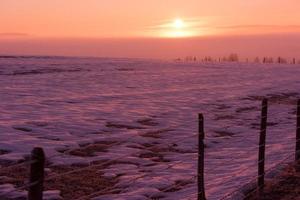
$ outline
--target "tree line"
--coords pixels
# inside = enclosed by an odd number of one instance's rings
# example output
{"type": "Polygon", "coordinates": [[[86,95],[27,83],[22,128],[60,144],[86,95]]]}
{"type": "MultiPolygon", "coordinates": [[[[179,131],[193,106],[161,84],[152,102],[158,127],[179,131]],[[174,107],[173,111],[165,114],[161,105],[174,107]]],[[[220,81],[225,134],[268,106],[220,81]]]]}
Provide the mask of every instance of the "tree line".
{"type": "Polygon", "coordinates": [[[236,62],[263,63],[267,63],[272,64],[270,63],[287,64],[300,64],[300,60],[298,60],[295,58],[289,59],[279,56],[275,58],[273,57],[256,57],[253,59],[245,58],[247,59],[241,60],[238,55],[239,54],[233,53],[227,56],[215,58],[210,56],[201,57],[191,56],[187,56],[183,58],[176,58],[175,61],[178,62],[236,62]]]}

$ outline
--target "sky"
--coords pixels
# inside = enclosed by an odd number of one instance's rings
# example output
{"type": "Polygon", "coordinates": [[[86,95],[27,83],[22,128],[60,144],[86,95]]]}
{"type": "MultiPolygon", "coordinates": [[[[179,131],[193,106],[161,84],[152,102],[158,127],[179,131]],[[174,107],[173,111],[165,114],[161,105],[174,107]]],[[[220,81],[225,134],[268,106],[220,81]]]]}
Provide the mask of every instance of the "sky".
{"type": "Polygon", "coordinates": [[[249,1],[241,0],[150,0],[52,0],[28,0],[24,1],[16,0],[0,0],[0,54],[53,54],[93,56],[144,57],[175,57],[186,54],[203,55],[208,53],[218,55],[238,50],[246,56],[263,53],[274,55],[281,54],[292,56],[299,53],[300,46],[295,45],[299,43],[300,23],[300,0],[253,0],[249,1]],[[265,45],[263,49],[267,52],[253,52],[260,50],[261,42],[265,45]],[[247,51],[243,43],[250,45],[247,51]],[[71,49],[75,46],[82,51],[71,49]],[[182,49],[182,46],[189,47],[189,49],[182,49]],[[215,47],[214,52],[210,47],[215,47]]]}

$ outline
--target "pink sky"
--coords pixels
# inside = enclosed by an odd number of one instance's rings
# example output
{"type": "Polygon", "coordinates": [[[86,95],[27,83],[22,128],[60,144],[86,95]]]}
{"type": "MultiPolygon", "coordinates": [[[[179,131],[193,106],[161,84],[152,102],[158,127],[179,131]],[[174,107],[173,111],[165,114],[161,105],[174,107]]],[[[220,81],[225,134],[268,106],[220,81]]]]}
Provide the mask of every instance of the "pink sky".
{"type": "Polygon", "coordinates": [[[213,54],[217,55],[225,53],[236,52],[249,56],[256,54],[283,54],[291,56],[298,55],[300,47],[298,36],[300,32],[300,0],[253,0],[249,1],[241,0],[163,0],[90,0],[86,1],[78,0],[53,0],[49,1],[31,0],[22,1],[16,0],[0,0],[0,54],[51,54],[105,56],[140,57],[173,57],[185,54],[192,54],[196,55],[213,54]],[[183,23],[182,27],[174,27],[175,19],[180,19],[183,23]],[[262,48],[260,44],[265,44],[262,48]]]}

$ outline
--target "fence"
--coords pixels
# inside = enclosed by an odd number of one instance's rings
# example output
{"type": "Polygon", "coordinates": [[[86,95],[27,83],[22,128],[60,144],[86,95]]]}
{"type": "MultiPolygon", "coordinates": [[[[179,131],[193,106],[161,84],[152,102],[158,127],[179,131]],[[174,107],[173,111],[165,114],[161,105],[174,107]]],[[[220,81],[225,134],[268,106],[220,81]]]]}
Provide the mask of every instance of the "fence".
{"type": "MultiPolygon", "coordinates": [[[[44,174],[46,157],[42,148],[36,147],[31,151],[31,158],[29,161],[15,165],[6,167],[5,169],[16,167],[26,164],[30,164],[30,174],[29,183],[15,189],[16,190],[21,190],[28,189],[28,200],[43,200],[43,189],[44,181],[54,179],[61,176],[70,175],[81,171],[82,169],[78,169],[54,176],[46,178],[44,174]]],[[[273,168],[265,171],[265,152],[267,129],[268,107],[268,100],[263,98],[261,110],[261,118],[258,151],[258,164],[257,168],[258,173],[256,177],[257,181],[256,187],[252,189],[249,193],[245,195],[245,198],[256,192],[257,195],[260,195],[264,188],[265,184],[265,174],[273,168]]],[[[206,200],[204,177],[204,164],[205,160],[204,155],[204,118],[202,114],[198,114],[198,119],[198,156],[198,162],[197,175],[191,177],[191,181],[195,179],[197,180],[197,200],[206,200]]],[[[296,128],[296,138],[295,161],[300,161],[300,101],[298,99],[296,113],[297,117],[296,128]]],[[[78,198],[78,200],[89,199],[110,191],[114,191],[116,187],[115,184],[113,187],[109,187],[103,190],[78,198]]],[[[93,165],[90,165],[83,169],[99,166],[104,166],[122,157],[112,160],[93,165]]],[[[140,179],[148,175],[141,175],[127,182],[128,185],[139,179],[140,179]]],[[[222,199],[225,199],[241,189],[239,187],[237,190],[225,195],[222,199]]],[[[280,164],[284,162],[292,156],[290,155],[278,163],[280,164]]],[[[168,191],[172,187],[168,187],[161,191],[162,192],[168,191]]],[[[149,199],[156,199],[153,194],[149,199]]],[[[174,164],[169,164],[168,168],[174,166],[174,164]]],[[[191,138],[189,136],[185,139],[191,138]]],[[[182,142],[184,139],[180,139],[182,142]]],[[[13,192],[11,191],[7,193],[13,192]]]]}

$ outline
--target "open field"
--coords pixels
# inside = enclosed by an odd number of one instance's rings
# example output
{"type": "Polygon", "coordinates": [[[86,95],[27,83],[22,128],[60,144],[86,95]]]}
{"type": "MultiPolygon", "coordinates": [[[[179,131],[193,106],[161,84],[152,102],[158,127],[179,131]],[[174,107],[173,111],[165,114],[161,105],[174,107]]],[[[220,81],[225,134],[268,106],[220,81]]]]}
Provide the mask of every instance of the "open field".
{"type": "MultiPolygon", "coordinates": [[[[23,166],[7,170],[6,167],[28,159],[31,149],[35,146],[43,147],[47,156],[46,190],[59,190],[48,195],[58,196],[59,191],[64,199],[77,198],[100,191],[97,199],[176,199],[195,199],[197,190],[195,180],[197,165],[197,113],[203,113],[205,120],[205,168],[206,192],[209,199],[218,199],[251,180],[256,173],[261,98],[268,97],[270,101],[266,153],[267,159],[266,168],[272,167],[288,154],[294,150],[296,100],[300,97],[300,65],[294,65],[231,63],[177,63],[152,60],[130,59],[43,57],[19,58],[0,58],[0,195],[13,189],[11,185],[18,186],[24,183],[28,174],[23,166]],[[50,179],[54,176],[88,166],[81,172],[50,179]]],[[[24,192],[11,192],[6,197],[24,196],[24,192]]]]}

